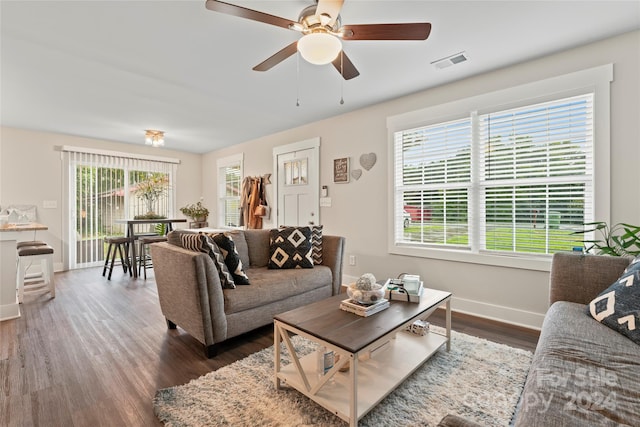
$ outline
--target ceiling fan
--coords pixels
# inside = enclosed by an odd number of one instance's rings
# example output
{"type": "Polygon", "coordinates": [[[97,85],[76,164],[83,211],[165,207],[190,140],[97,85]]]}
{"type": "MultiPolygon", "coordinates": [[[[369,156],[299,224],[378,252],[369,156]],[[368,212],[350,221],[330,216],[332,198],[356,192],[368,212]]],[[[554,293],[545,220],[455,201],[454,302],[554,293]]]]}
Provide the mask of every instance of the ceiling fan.
{"type": "Polygon", "coordinates": [[[331,62],[345,80],[352,79],[360,74],[343,50],[341,40],[426,40],[431,30],[431,23],[365,24],[357,25],[342,25],[340,14],[344,0],[317,0],[317,4],[309,6],[301,11],[297,22],[284,18],[216,0],[206,0],[206,8],[210,10],[253,20],[299,32],[304,34],[299,40],[290,44],[254,67],[254,71],[266,71],[299,51],[306,61],[316,64],[326,64],[331,62]]]}

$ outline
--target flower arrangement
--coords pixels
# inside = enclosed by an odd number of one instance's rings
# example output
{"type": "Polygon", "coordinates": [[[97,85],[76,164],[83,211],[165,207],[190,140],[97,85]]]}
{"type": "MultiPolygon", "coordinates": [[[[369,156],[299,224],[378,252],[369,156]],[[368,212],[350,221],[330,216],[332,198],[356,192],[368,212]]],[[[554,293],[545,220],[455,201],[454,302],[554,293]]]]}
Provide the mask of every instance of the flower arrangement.
{"type": "Polygon", "coordinates": [[[209,210],[202,204],[203,197],[198,202],[194,204],[190,204],[180,208],[179,210],[186,216],[190,217],[195,221],[205,221],[209,214],[209,210]]]}

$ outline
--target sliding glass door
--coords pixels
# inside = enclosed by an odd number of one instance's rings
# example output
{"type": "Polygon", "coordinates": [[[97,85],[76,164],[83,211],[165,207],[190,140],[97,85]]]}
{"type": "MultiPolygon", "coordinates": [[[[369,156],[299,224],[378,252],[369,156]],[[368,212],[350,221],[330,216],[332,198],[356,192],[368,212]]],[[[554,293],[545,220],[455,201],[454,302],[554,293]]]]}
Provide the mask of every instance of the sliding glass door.
{"type": "MultiPolygon", "coordinates": [[[[102,265],[106,252],[106,247],[103,240],[105,236],[125,236],[125,226],[117,220],[136,218],[167,218],[174,214],[173,182],[175,174],[176,165],[172,163],[80,152],[66,152],[69,175],[69,224],[68,269],[102,265]]],[[[149,230],[137,230],[141,232],[155,232],[153,225],[145,225],[149,230]]],[[[160,234],[164,230],[157,230],[160,234]]]]}

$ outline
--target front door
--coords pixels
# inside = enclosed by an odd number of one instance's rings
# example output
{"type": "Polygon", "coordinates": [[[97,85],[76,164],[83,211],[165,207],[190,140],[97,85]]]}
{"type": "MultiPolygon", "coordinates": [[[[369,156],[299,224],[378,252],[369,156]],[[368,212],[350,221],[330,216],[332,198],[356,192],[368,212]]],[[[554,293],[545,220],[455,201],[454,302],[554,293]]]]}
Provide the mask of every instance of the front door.
{"type": "Polygon", "coordinates": [[[319,211],[319,171],[318,146],[307,148],[298,146],[293,148],[301,148],[294,151],[283,152],[276,154],[277,164],[277,226],[285,225],[289,226],[304,225],[313,225],[320,224],[319,211]]]}

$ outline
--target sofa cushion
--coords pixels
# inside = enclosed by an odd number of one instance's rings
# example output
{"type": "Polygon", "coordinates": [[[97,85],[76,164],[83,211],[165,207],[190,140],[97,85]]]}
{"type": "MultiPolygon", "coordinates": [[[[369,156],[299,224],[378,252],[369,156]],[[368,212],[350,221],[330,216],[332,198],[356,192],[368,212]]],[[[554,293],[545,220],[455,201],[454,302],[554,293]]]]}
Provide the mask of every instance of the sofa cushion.
{"type": "Polygon", "coordinates": [[[249,279],[244,270],[242,262],[239,256],[232,238],[223,233],[219,233],[212,236],[214,242],[219,247],[224,258],[225,263],[232,275],[235,285],[249,285],[249,279]]]}
{"type": "Polygon", "coordinates": [[[269,230],[256,229],[252,230],[245,230],[245,237],[248,248],[250,263],[249,265],[253,267],[266,267],[269,262],[269,230]]]}
{"type": "Polygon", "coordinates": [[[625,271],[620,278],[591,301],[587,309],[588,313],[596,320],[627,337],[637,344],[640,344],[640,263],[635,260],[625,271]]]}
{"type": "Polygon", "coordinates": [[[225,314],[235,313],[289,298],[294,295],[298,295],[316,289],[324,287],[331,287],[332,279],[332,273],[330,268],[325,266],[319,266],[312,269],[291,269],[275,270],[264,267],[251,267],[247,269],[247,273],[251,278],[251,287],[238,287],[232,291],[225,291],[225,314]]]}
{"type": "Polygon", "coordinates": [[[196,236],[200,239],[201,251],[207,253],[213,261],[216,267],[222,288],[225,289],[234,289],[236,288],[234,279],[225,262],[225,259],[220,249],[214,241],[212,237],[204,234],[199,234],[196,236]]]}
{"type": "Polygon", "coordinates": [[[640,414],[637,409],[640,384],[637,377],[640,370],[640,353],[636,344],[602,324],[595,322],[585,311],[585,305],[563,301],[553,303],[546,314],[530,371],[521,398],[521,406],[514,423],[515,426],[551,426],[555,425],[574,426],[595,426],[640,425],[640,414]]]}
{"type": "Polygon", "coordinates": [[[292,228],[274,229],[270,230],[270,255],[268,268],[273,269],[313,268],[311,232],[310,227],[290,227],[292,228]]]}

